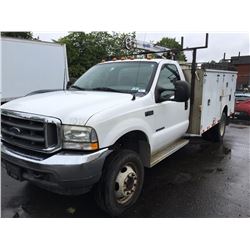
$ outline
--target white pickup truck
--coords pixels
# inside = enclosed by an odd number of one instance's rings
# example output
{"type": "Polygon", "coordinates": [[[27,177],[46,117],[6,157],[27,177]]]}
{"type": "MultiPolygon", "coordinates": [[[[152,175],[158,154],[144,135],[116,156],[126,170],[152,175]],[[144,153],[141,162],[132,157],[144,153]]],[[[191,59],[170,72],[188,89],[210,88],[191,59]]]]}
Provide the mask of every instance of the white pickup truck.
{"type": "Polygon", "coordinates": [[[43,188],[62,194],[75,195],[94,190],[96,199],[101,208],[113,216],[117,216],[136,202],[142,190],[144,174],[144,167],[150,168],[188,143],[187,134],[202,135],[206,138],[216,141],[221,141],[224,135],[227,118],[234,113],[234,96],[237,72],[210,70],[201,69],[196,71],[196,78],[194,90],[194,98],[190,101],[190,70],[184,64],[183,69],[176,61],[164,59],[128,59],[104,62],[93,67],[80,77],[69,90],[55,91],[27,96],[2,105],[1,110],[2,120],[1,137],[2,143],[1,148],[3,164],[9,175],[19,180],[27,180],[43,188]]]}

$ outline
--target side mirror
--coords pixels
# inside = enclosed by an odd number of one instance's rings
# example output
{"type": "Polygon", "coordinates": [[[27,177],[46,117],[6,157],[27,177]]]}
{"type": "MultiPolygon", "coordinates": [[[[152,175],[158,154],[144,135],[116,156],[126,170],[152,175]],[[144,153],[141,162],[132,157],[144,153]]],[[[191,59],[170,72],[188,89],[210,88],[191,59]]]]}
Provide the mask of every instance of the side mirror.
{"type": "Polygon", "coordinates": [[[189,100],[191,92],[190,89],[190,85],[189,83],[185,81],[180,81],[180,80],[175,82],[175,96],[174,101],[179,102],[185,102],[189,100]]]}
{"type": "Polygon", "coordinates": [[[179,80],[174,83],[175,87],[174,89],[167,89],[159,87],[156,89],[155,96],[156,102],[158,103],[166,101],[185,102],[189,100],[190,96],[190,85],[188,82],[179,80]]]}

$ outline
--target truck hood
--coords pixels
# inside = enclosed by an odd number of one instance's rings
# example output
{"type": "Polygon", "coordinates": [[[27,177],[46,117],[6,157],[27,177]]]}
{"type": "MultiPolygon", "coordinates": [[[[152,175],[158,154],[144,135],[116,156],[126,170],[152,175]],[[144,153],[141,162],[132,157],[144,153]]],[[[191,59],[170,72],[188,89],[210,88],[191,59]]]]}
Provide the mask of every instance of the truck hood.
{"type": "Polygon", "coordinates": [[[4,104],[1,108],[7,110],[17,111],[59,118],[63,124],[67,124],[84,125],[88,120],[92,116],[97,113],[112,107],[130,102],[132,98],[130,94],[116,93],[110,92],[88,91],[56,91],[47,93],[33,95],[17,99],[4,104]]]}

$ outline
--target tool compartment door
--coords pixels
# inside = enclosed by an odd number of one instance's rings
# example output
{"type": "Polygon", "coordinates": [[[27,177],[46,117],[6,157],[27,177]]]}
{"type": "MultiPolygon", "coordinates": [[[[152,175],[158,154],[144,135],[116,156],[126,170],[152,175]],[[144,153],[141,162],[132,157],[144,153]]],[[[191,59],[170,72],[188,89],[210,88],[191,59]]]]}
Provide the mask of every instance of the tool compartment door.
{"type": "Polygon", "coordinates": [[[224,72],[221,74],[222,80],[220,81],[221,95],[221,110],[222,112],[225,106],[229,107],[228,108],[227,113],[228,117],[234,113],[235,99],[236,82],[237,78],[237,72],[224,72]]]}
{"type": "Polygon", "coordinates": [[[201,114],[201,133],[203,133],[212,127],[220,118],[220,102],[219,97],[220,99],[219,78],[219,74],[217,71],[211,70],[206,70],[205,72],[204,70],[203,85],[202,101],[201,114]]]}
{"type": "Polygon", "coordinates": [[[201,115],[201,134],[208,130],[212,127],[219,123],[223,109],[227,106],[227,113],[228,117],[233,111],[234,105],[234,96],[236,81],[237,72],[218,70],[207,69],[204,71],[203,86],[202,100],[201,115]]]}

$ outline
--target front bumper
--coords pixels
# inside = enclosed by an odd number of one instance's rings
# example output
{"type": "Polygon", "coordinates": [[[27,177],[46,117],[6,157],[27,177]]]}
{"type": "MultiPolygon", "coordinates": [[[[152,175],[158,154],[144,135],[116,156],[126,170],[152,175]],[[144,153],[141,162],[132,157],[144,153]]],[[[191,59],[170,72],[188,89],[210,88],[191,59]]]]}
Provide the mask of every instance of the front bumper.
{"type": "Polygon", "coordinates": [[[19,180],[27,180],[43,188],[53,192],[69,195],[76,195],[85,193],[89,191],[95,183],[97,183],[101,177],[103,165],[106,158],[112,151],[108,149],[103,149],[93,153],[71,152],[62,151],[48,157],[32,157],[22,154],[3,144],[1,144],[1,153],[3,166],[5,167],[9,175],[14,176],[11,172],[14,168],[19,174],[19,180]]]}

